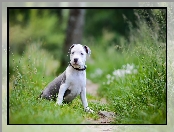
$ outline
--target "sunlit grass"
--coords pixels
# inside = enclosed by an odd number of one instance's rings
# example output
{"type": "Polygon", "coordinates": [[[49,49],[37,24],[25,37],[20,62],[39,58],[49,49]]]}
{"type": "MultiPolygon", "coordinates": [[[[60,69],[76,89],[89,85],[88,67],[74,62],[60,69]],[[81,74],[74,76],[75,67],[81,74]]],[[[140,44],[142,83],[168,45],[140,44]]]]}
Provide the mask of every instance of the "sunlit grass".
{"type": "MultiPolygon", "coordinates": [[[[141,33],[139,36],[136,32],[132,36],[133,38],[130,44],[132,46],[129,50],[129,54],[128,58],[132,59],[132,55],[138,59],[132,60],[133,65],[135,63],[137,67],[137,74],[130,74],[120,77],[117,73],[116,78],[112,75],[113,71],[109,73],[115,78],[109,77],[109,79],[107,74],[105,77],[106,81],[104,82],[99,91],[100,95],[106,97],[110,103],[114,112],[117,113],[117,117],[114,123],[129,124],[166,124],[166,51],[165,44],[158,42],[156,38],[150,36],[153,36],[153,32],[150,32],[142,23],[142,28],[140,29],[141,33]],[[134,36],[136,33],[136,37],[134,36]],[[145,37],[142,39],[140,38],[145,37]]],[[[125,64],[127,64],[126,60],[122,58],[125,64]]]]}

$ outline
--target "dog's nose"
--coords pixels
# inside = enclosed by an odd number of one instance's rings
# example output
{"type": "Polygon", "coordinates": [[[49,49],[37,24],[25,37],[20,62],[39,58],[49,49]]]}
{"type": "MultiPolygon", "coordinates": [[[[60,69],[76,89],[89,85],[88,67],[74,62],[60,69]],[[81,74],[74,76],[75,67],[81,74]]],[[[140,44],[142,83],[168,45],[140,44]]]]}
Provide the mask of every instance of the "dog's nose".
{"type": "Polygon", "coordinates": [[[74,59],[75,64],[78,60],[78,58],[74,58],[74,59]]]}

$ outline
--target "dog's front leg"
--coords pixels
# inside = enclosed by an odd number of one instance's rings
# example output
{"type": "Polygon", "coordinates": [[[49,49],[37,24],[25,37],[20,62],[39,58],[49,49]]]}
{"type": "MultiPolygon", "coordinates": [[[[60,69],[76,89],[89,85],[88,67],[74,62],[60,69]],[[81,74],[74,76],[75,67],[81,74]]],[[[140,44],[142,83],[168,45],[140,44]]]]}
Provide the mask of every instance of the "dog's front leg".
{"type": "Polygon", "coordinates": [[[60,87],[58,95],[57,102],[55,102],[59,105],[61,105],[63,101],[63,97],[65,92],[68,88],[68,85],[66,84],[62,84],[60,87]]]}
{"type": "Polygon", "coordinates": [[[86,112],[90,112],[93,113],[94,111],[89,108],[88,105],[87,99],[86,96],[86,88],[84,88],[80,94],[81,100],[84,107],[84,109],[86,112]]]}

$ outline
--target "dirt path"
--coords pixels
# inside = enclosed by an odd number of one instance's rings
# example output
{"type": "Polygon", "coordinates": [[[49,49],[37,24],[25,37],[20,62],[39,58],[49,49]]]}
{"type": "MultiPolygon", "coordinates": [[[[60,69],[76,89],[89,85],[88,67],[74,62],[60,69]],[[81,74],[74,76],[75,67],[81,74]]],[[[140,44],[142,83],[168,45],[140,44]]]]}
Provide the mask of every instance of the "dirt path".
{"type": "MultiPolygon", "coordinates": [[[[115,115],[113,112],[103,111],[98,111],[97,115],[98,114],[100,118],[97,120],[89,119],[88,121],[92,123],[93,124],[110,124],[112,122],[115,115]]],[[[93,96],[97,97],[98,96],[97,91],[99,87],[99,85],[92,82],[93,81],[87,80],[87,93],[92,95],[93,96]]],[[[96,101],[102,104],[106,104],[107,102],[105,98],[102,98],[98,101],[96,101]]]]}
{"type": "MultiPolygon", "coordinates": [[[[90,130],[91,131],[99,132],[108,131],[112,131],[116,130],[116,126],[112,125],[108,125],[113,121],[113,117],[115,116],[113,112],[101,111],[99,111],[98,114],[100,118],[98,120],[88,119],[88,121],[92,124],[109,124],[107,125],[90,125],[85,126],[85,128],[90,130]]],[[[87,93],[92,95],[93,96],[98,96],[97,91],[99,87],[99,85],[91,82],[90,80],[87,80],[87,93]]],[[[106,104],[107,102],[105,98],[101,98],[103,99],[100,99],[100,103],[102,103],[106,104]]]]}
{"type": "MultiPolygon", "coordinates": [[[[99,87],[99,85],[92,82],[93,81],[87,80],[87,93],[92,95],[93,96],[98,96],[97,91],[99,87]]],[[[105,98],[101,98],[100,100],[102,104],[103,103],[106,104],[107,102],[105,98]]]]}

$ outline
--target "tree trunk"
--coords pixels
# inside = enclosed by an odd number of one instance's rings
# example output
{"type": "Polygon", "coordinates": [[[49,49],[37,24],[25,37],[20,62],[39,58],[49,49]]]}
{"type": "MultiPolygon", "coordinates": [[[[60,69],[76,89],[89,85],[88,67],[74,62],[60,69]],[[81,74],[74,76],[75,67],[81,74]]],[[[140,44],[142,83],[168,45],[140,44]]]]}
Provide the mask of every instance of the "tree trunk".
{"type": "Polygon", "coordinates": [[[83,9],[70,9],[69,16],[69,18],[67,28],[65,42],[63,48],[63,50],[61,58],[61,64],[59,70],[61,73],[64,69],[65,71],[65,66],[66,68],[69,62],[69,57],[67,56],[69,49],[72,44],[80,44],[82,40],[83,31],[84,19],[85,10],[83,9]]]}

